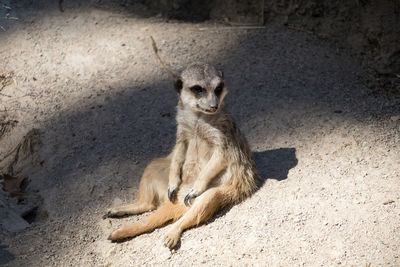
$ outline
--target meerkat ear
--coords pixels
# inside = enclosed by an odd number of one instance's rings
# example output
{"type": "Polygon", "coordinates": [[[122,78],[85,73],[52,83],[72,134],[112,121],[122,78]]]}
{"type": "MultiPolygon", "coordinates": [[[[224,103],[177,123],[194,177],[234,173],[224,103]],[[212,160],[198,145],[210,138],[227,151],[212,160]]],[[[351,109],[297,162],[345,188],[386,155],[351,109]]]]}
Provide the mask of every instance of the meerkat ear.
{"type": "Polygon", "coordinates": [[[175,82],[174,84],[175,88],[175,90],[179,93],[181,92],[183,85],[183,83],[181,79],[179,77],[175,82]]]}

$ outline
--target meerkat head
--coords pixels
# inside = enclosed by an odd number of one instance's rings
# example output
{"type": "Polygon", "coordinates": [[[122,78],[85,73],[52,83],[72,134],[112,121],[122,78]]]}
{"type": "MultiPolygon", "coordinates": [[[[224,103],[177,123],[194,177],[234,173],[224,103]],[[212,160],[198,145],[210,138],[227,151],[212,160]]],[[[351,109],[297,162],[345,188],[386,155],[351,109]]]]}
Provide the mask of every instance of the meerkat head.
{"type": "Polygon", "coordinates": [[[227,93],[227,89],[223,80],[223,76],[222,72],[217,70],[211,65],[202,63],[195,63],[186,68],[180,75],[180,76],[175,83],[175,87],[179,95],[180,101],[184,107],[189,108],[193,111],[211,115],[217,113],[222,105],[224,97],[227,93]]]}

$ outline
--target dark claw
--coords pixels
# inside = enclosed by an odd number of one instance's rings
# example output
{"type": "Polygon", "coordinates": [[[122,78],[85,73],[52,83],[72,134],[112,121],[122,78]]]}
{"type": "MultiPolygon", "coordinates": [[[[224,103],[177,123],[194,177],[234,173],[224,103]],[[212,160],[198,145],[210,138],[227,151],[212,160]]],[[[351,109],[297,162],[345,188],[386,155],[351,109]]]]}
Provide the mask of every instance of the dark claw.
{"type": "Polygon", "coordinates": [[[200,194],[196,191],[194,190],[190,190],[192,191],[188,194],[186,196],[184,200],[184,202],[186,206],[190,206],[191,205],[190,200],[193,198],[197,197],[200,194]]]}
{"type": "Polygon", "coordinates": [[[168,189],[168,197],[171,202],[173,201],[173,197],[175,196],[177,189],[173,189],[171,192],[169,187],[168,189]]]}
{"type": "Polygon", "coordinates": [[[184,203],[187,207],[188,206],[191,204],[189,202],[192,197],[189,193],[188,195],[185,196],[184,203]]]}
{"type": "Polygon", "coordinates": [[[102,217],[102,219],[113,218],[117,218],[125,216],[123,215],[125,214],[118,213],[114,213],[110,210],[108,210],[102,217]]]}
{"type": "Polygon", "coordinates": [[[184,202],[186,206],[190,206],[191,205],[190,201],[193,197],[194,198],[198,196],[198,194],[194,192],[189,192],[191,193],[187,194],[184,200],[184,202]]]}
{"type": "Polygon", "coordinates": [[[105,219],[111,217],[111,212],[109,211],[101,217],[103,218],[101,219],[105,219]]]}
{"type": "Polygon", "coordinates": [[[107,239],[108,240],[112,241],[110,242],[112,243],[116,243],[120,241],[113,239],[111,234],[110,234],[107,239]]]}

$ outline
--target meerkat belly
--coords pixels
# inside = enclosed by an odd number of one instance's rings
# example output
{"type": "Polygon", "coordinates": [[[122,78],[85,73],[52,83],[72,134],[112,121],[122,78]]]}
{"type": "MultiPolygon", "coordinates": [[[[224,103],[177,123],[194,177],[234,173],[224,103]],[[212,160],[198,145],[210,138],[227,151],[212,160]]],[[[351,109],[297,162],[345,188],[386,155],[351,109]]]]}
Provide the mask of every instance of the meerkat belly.
{"type": "Polygon", "coordinates": [[[204,140],[200,138],[194,138],[189,141],[188,145],[188,149],[187,149],[185,162],[182,168],[182,182],[185,184],[193,184],[196,179],[201,171],[206,165],[210,159],[213,152],[213,147],[209,143],[204,140]]]}

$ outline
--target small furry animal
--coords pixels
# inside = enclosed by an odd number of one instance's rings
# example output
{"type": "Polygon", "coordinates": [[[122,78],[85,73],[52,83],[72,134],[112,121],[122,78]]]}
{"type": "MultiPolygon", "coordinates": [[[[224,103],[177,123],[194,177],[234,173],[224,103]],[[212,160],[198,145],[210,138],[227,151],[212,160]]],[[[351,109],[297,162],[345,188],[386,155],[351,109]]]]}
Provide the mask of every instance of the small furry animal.
{"type": "Polygon", "coordinates": [[[252,155],[246,140],[240,132],[231,117],[223,107],[223,101],[227,92],[222,73],[209,64],[195,63],[186,68],[180,75],[174,84],[179,97],[176,120],[177,124],[176,143],[172,153],[166,157],[153,160],[146,168],[141,179],[139,191],[139,201],[134,204],[109,209],[104,217],[114,217],[137,214],[157,209],[152,215],[138,222],[121,228],[111,233],[109,240],[116,241],[136,236],[162,226],[169,222],[175,222],[165,237],[165,246],[173,248],[177,245],[184,230],[197,225],[211,218],[217,211],[226,206],[240,202],[254,192],[258,184],[259,178],[252,155]]]}

